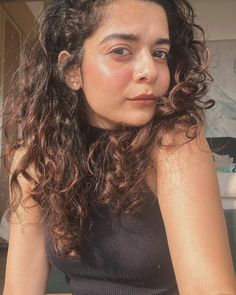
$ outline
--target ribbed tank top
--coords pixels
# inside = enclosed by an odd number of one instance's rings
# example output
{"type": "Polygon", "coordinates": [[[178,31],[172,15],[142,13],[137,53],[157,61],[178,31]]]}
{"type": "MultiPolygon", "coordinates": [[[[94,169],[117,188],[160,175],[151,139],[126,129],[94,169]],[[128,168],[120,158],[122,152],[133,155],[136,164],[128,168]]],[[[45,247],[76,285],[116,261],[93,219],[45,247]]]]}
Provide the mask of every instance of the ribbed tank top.
{"type": "MultiPolygon", "coordinates": [[[[49,261],[57,269],[65,273],[69,285],[73,295],[179,295],[168,246],[165,229],[157,199],[146,185],[146,190],[139,193],[146,194],[147,202],[142,213],[138,216],[123,214],[115,216],[108,207],[104,207],[93,213],[94,225],[90,234],[90,246],[83,250],[79,257],[62,257],[56,253],[49,235],[46,235],[46,249],[49,261]]],[[[89,126],[89,136],[91,143],[105,130],[97,127],[89,126]]]]}

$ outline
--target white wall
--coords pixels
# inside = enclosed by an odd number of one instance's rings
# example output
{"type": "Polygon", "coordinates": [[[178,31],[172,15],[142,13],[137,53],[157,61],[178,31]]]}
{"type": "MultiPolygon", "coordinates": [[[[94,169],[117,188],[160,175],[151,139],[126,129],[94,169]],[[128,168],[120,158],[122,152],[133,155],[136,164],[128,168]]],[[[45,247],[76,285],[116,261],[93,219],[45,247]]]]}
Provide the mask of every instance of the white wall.
{"type": "Polygon", "coordinates": [[[204,28],[206,32],[206,39],[211,40],[236,39],[236,0],[189,0],[189,1],[195,9],[198,21],[204,28]]]}
{"type": "Polygon", "coordinates": [[[35,2],[26,2],[27,5],[33,14],[35,18],[36,19],[37,19],[41,12],[44,6],[44,2],[42,1],[37,1],[35,2]]]}

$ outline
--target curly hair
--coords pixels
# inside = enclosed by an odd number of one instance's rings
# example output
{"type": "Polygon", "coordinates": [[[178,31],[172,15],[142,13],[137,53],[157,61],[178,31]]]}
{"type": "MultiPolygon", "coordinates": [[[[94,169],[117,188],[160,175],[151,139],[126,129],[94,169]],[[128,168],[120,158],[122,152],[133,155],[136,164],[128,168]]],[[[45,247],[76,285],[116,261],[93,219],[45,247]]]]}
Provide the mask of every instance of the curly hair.
{"type": "Polygon", "coordinates": [[[96,29],[102,21],[104,9],[112,0],[53,0],[40,17],[36,32],[27,41],[22,51],[20,65],[14,78],[14,84],[7,98],[4,111],[7,121],[4,129],[20,124],[21,134],[17,140],[12,140],[8,135],[8,148],[5,156],[9,157],[16,150],[24,148],[25,152],[16,168],[12,172],[10,185],[13,192],[10,202],[10,212],[16,212],[20,203],[27,207],[27,199],[23,201],[20,185],[17,178],[20,174],[33,184],[30,197],[35,200],[42,213],[42,220],[52,236],[56,250],[63,255],[79,255],[84,243],[89,240],[89,233],[93,225],[92,213],[102,206],[109,206],[115,214],[140,214],[145,203],[145,196],[139,193],[144,187],[148,169],[154,164],[151,154],[154,144],[161,147],[163,135],[174,130],[179,125],[183,126],[190,141],[196,137],[204,121],[204,109],[209,108],[215,103],[211,100],[204,101],[203,97],[207,91],[211,78],[207,70],[208,54],[202,28],[195,24],[193,8],[184,0],[147,0],[162,6],[168,17],[171,45],[170,56],[168,61],[171,77],[171,83],[167,94],[158,100],[154,116],[149,123],[141,127],[121,127],[117,130],[107,130],[86,150],[87,139],[85,129],[86,116],[83,93],[74,91],[67,86],[65,79],[67,71],[74,65],[81,65],[83,61],[83,46],[85,41],[96,29]],[[63,65],[58,63],[58,54],[64,50],[68,51],[71,55],[63,65]],[[32,166],[35,174],[29,172],[32,166]],[[195,132],[187,132],[194,127],[195,132]]]}

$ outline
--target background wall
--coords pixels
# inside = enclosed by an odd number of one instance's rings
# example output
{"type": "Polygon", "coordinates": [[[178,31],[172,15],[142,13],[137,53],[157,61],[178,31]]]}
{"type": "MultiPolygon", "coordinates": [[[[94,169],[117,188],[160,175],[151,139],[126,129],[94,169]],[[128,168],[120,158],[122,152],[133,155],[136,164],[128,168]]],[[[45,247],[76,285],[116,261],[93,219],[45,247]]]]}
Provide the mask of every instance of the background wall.
{"type": "MultiPolygon", "coordinates": [[[[22,2],[17,3],[11,2],[0,1],[0,70],[0,108],[1,108],[9,86],[9,82],[13,72],[17,68],[19,57],[19,50],[22,43],[25,38],[33,28],[35,19],[31,11],[26,3],[22,2]]],[[[7,204],[8,198],[8,172],[4,168],[3,159],[0,158],[0,221],[7,204]]],[[[0,134],[0,156],[2,153],[1,142],[4,142],[4,137],[1,131],[0,134]]],[[[5,123],[0,119],[0,126],[5,123]]],[[[14,132],[18,130],[18,125],[16,127],[14,132]]]]}
{"type": "Polygon", "coordinates": [[[201,26],[202,24],[206,31],[206,36],[208,40],[236,39],[236,0],[189,0],[195,9],[196,14],[201,26]]]}
{"type": "Polygon", "coordinates": [[[7,2],[3,1],[1,5],[3,6],[3,9],[5,9],[12,19],[16,24],[25,36],[29,34],[31,31],[35,20],[33,15],[26,3],[22,2],[17,3],[13,2],[7,2]]]}
{"type": "Polygon", "coordinates": [[[211,53],[210,72],[214,79],[214,81],[211,85],[207,97],[214,99],[216,103],[214,107],[207,112],[207,137],[227,137],[227,136],[236,138],[236,19],[235,15],[236,11],[236,0],[189,0],[195,9],[197,20],[204,28],[206,33],[206,36],[211,53]]]}

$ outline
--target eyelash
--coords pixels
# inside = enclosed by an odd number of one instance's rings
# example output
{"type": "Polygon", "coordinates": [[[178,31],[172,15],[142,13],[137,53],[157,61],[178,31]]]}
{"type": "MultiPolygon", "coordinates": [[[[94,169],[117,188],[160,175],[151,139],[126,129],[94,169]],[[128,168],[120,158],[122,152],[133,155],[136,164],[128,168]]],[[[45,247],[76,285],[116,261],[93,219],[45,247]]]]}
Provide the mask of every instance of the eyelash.
{"type": "Polygon", "coordinates": [[[124,54],[117,53],[117,51],[122,50],[124,51],[125,50],[129,53],[131,53],[129,49],[122,47],[116,47],[118,48],[114,48],[111,52],[112,53],[118,55],[124,56],[128,54],[122,55],[124,54]]]}
{"type": "MultiPolygon", "coordinates": [[[[113,54],[119,56],[128,56],[126,55],[130,54],[132,54],[129,49],[128,49],[124,47],[116,47],[118,48],[114,48],[111,52],[113,54]],[[126,52],[127,50],[128,54],[124,54],[123,54],[119,52],[118,54],[118,51],[122,51],[124,53],[125,50],[126,52]]],[[[169,53],[163,50],[157,50],[152,53],[155,58],[154,53],[161,53],[162,57],[159,56],[155,57],[161,60],[167,60],[169,56],[169,53]],[[164,58],[163,56],[164,54],[164,58]]]]}
{"type": "Polygon", "coordinates": [[[160,55],[164,55],[164,57],[160,57],[160,56],[157,57],[158,59],[167,60],[169,56],[169,53],[163,50],[158,50],[154,51],[154,53],[157,52],[162,54],[160,55]]]}

